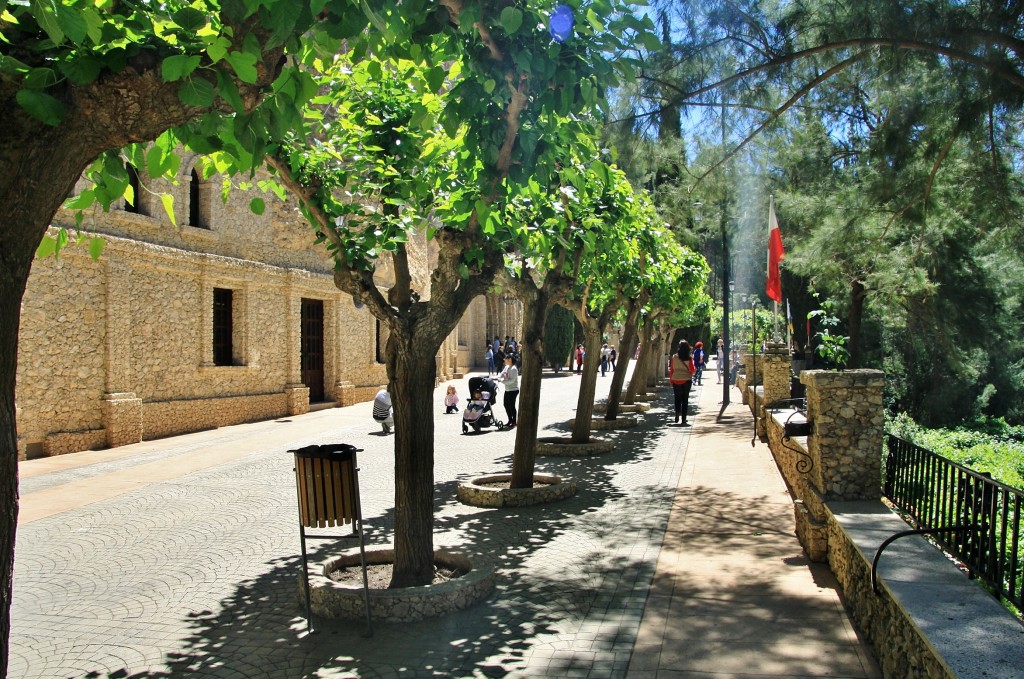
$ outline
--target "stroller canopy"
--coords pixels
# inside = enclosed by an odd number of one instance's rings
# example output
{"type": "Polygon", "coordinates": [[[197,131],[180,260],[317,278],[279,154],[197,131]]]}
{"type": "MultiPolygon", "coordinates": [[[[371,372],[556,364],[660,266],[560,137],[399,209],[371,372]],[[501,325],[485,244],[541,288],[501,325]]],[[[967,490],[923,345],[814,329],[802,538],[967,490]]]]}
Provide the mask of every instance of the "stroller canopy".
{"type": "Polygon", "coordinates": [[[487,392],[489,395],[488,400],[493,405],[496,401],[497,383],[489,377],[481,376],[474,376],[469,379],[469,384],[470,398],[474,392],[487,392]]]}

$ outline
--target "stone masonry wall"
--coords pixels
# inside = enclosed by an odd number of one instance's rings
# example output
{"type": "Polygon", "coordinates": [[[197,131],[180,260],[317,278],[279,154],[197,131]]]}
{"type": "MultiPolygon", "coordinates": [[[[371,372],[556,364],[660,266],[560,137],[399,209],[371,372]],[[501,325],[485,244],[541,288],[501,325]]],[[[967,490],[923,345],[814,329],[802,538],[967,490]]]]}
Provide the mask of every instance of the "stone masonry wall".
{"type": "Polygon", "coordinates": [[[948,667],[936,657],[934,647],[922,634],[898,602],[883,589],[877,596],[871,588],[870,563],[831,514],[828,525],[829,564],[841,587],[844,602],[856,624],[863,632],[873,647],[884,677],[906,679],[954,679],[948,667]]]}
{"type": "Polygon", "coordinates": [[[790,372],[791,362],[789,352],[784,343],[770,343],[766,344],[765,352],[760,358],[758,368],[764,372],[761,378],[763,393],[760,399],[755,398],[755,413],[757,420],[757,434],[762,441],[767,440],[765,405],[785,399],[790,398],[790,372]]]}
{"type": "Polygon", "coordinates": [[[147,439],[157,438],[242,423],[281,417],[288,414],[285,394],[252,395],[220,398],[195,399],[147,403],[142,408],[144,433],[147,439]]]}
{"type": "MultiPolygon", "coordinates": [[[[98,260],[91,259],[81,246],[70,245],[59,257],[35,261],[24,299],[20,333],[16,396],[19,457],[51,455],[129,443],[148,438],[308,411],[310,391],[302,384],[301,299],[323,300],[324,399],[346,405],[371,399],[388,378],[381,358],[386,328],[333,284],[332,264],[293,202],[267,198],[265,214],[255,216],[248,207],[253,194],[235,190],[223,202],[217,177],[199,184],[199,224],[188,224],[191,174],[196,158],[185,155],[175,186],[142,178],[145,188],[138,192],[139,212],[94,210],[86,215],[81,230],[103,236],[107,245],[98,260]],[[213,365],[213,297],[215,288],[232,290],[232,366],[213,365]],[[158,192],[169,192],[175,199],[177,224],[164,212],[158,192]]],[[[413,282],[429,298],[429,278],[437,247],[421,234],[412,239],[413,282]]],[[[455,332],[438,351],[438,379],[445,379],[460,372],[460,350],[455,332]]],[[[386,287],[394,274],[383,259],[378,284],[386,287]]],[[[74,226],[74,215],[60,213],[54,223],[74,226]]],[[[466,339],[484,338],[478,327],[466,339]]]]}
{"type": "Polygon", "coordinates": [[[826,501],[879,499],[881,491],[881,470],[880,463],[884,430],[883,392],[885,375],[879,370],[850,370],[838,372],[814,370],[801,372],[801,381],[807,388],[807,416],[814,430],[808,440],[810,453],[815,463],[812,473],[814,484],[826,501]]]}

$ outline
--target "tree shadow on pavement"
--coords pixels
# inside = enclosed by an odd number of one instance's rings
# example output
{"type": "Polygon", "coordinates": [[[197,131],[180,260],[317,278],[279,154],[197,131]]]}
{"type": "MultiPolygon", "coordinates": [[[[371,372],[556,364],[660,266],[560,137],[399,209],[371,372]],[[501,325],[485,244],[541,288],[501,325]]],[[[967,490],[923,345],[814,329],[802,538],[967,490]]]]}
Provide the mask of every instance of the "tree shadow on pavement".
{"type": "MultiPolygon", "coordinates": [[[[616,450],[593,459],[538,458],[537,470],[573,479],[580,489],[575,496],[554,504],[518,508],[484,509],[461,505],[455,495],[456,479],[436,483],[435,547],[458,550],[493,564],[498,576],[495,592],[482,604],[438,618],[399,624],[376,624],[373,638],[362,638],[365,623],[314,619],[318,632],[306,637],[298,584],[300,559],[295,555],[266,561],[263,574],[238,584],[217,610],[192,613],[187,620],[191,632],[164,661],[164,668],[122,677],[287,677],[502,676],[542,666],[550,677],[599,667],[625,671],[655,570],[654,556],[664,534],[675,489],[674,483],[637,482],[652,477],[644,465],[664,462],[664,431],[615,432],[616,450]]],[[[393,509],[371,519],[366,533],[371,542],[386,542],[393,525],[393,509]]],[[[315,563],[353,543],[311,545],[311,561],[315,563]]],[[[482,468],[511,463],[509,454],[500,451],[481,463],[482,468]]]]}

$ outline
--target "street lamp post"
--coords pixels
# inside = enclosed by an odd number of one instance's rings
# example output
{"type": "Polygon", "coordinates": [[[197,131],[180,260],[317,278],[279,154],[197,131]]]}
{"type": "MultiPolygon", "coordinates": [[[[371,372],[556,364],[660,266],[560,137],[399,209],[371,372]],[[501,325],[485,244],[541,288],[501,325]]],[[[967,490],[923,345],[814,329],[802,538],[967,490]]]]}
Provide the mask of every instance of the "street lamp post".
{"type": "Polygon", "coordinates": [[[751,325],[752,329],[751,354],[751,362],[752,378],[749,384],[753,386],[753,394],[751,395],[754,405],[754,434],[751,441],[753,447],[757,438],[757,423],[758,419],[757,396],[757,347],[756,324],[756,308],[758,304],[758,300],[756,296],[752,296],[750,300],[751,308],[751,325]]]}
{"type": "Polygon", "coordinates": [[[729,377],[730,373],[730,355],[731,345],[729,316],[731,312],[731,295],[735,283],[731,281],[730,262],[726,224],[727,219],[725,205],[723,200],[720,225],[721,229],[723,260],[723,282],[728,281],[729,290],[723,290],[723,338],[725,346],[723,368],[723,388],[722,405],[718,418],[720,419],[730,403],[729,377]]]}

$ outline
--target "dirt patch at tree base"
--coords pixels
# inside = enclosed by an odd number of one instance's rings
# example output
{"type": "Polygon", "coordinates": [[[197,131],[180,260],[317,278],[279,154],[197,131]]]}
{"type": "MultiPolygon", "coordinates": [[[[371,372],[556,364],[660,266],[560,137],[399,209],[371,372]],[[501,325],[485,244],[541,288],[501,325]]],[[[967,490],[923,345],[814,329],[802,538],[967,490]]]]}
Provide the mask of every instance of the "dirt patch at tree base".
{"type": "MultiPolygon", "coordinates": [[[[393,564],[367,564],[367,579],[369,588],[373,590],[387,590],[391,581],[393,572],[393,564]]],[[[326,575],[330,580],[345,585],[359,587],[363,587],[362,569],[358,564],[351,567],[345,567],[331,571],[326,575]]],[[[466,570],[435,564],[433,579],[430,584],[436,585],[456,579],[466,574],[466,570]]]]}

